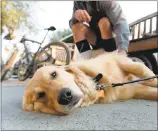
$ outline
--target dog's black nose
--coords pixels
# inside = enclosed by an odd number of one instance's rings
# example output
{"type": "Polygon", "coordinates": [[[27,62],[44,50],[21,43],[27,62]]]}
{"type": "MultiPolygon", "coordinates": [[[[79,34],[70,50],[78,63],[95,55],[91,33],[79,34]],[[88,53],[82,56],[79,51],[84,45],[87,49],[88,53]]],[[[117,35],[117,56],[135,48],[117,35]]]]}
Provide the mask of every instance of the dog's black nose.
{"type": "Polygon", "coordinates": [[[68,88],[63,88],[60,92],[58,96],[58,103],[62,105],[67,105],[71,102],[73,98],[71,90],[68,88]]]}

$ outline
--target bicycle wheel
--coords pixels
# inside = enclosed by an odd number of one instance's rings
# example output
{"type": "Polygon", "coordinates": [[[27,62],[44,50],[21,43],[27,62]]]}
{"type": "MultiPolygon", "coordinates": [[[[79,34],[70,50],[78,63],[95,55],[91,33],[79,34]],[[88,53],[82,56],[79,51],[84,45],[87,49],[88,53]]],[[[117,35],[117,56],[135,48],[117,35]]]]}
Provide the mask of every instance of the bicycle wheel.
{"type": "Polygon", "coordinates": [[[22,71],[26,69],[24,68],[28,68],[27,65],[23,64],[20,64],[18,70],[18,75],[17,73],[18,77],[19,82],[20,81],[24,81],[29,77],[30,73],[30,71],[28,69],[26,72],[22,71]]]}
{"type": "Polygon", "coordinates": [[[30,59],[27,58],[30,56],[26,56],[29,55],[29,54],[25,55],[24,56],[24,57],[19,60],[19,66],[17,72],[18,80],[21,81],[25,81],[30,75],[31,70],[30,61],[31,63],[30,59]]]}
{"type": "Polygon", "coordinates": [[[45,50],[46,52],[49,56],[53,58],[53,63],[51,64],[60,65],[66,65],[70,64],[71,59],[71,55],[70,51],[68,47],[65,43],[61,42],[54,42],[50,43],[44,47],[43,48],[44,52],[45,50]]]}

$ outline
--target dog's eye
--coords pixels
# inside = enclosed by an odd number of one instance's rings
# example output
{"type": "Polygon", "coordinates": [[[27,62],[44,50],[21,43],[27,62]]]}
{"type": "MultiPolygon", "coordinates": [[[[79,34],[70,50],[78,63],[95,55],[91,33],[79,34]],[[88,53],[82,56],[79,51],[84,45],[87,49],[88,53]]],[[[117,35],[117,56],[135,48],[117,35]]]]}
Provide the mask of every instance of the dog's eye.
{"type": "Polygon", "coordinates": [[[37,99],[43,98],[45,96],[45,92],[41,92],[37,93],[37,99]]]}
{"type": "Polygon", "coordinates": [[[54,78],[55,78],[57,74],[55,70],[51,75],[53,79],[54,78]]]}

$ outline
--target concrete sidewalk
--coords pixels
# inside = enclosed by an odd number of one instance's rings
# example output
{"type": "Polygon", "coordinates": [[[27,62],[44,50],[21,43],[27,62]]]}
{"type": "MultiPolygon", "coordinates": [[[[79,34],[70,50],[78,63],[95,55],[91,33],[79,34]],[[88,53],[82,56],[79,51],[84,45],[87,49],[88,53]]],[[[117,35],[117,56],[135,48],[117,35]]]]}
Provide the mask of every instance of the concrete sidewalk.
{"type": "Polygon", "coordinates": [[[141,100],[132,100],[124,102],[118,102],[114,104],[105,104],[93,105],[89,107],[81,108],[77,109],[71,114],[67,116],[55,116],[47,114],[38,113],[24,112],[21,110],[21,106],[22,98],[24,92],[25,84],[20,84],[18,85],[12,84],[12,88],[5,86],[5,82],[2,88],[2,129],[5,130],[62,130],[74,130],[72,129],[79,130],[113,130],[117,129],[122,130],[157,130],[157,102],[141,100]]]}

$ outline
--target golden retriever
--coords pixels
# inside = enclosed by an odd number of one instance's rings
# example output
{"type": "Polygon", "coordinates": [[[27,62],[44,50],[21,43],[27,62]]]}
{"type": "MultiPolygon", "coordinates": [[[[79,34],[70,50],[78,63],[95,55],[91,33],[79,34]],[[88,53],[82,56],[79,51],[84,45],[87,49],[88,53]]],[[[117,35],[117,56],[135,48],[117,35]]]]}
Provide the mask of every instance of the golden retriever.
{"type": "Polygon", "coordinates": [[[24,92],[22,108],[25,111],[40,112],[59,115],[63,115],[68,114],[74,109],[78,107],[87,106],[91,104],[100,103],[113,103],[119,100],[136,99],[158,100],[157,91],[157,82],[158,82],[156,78],[154,79],[142,82],[124,85],[125,86],[112,87],[108,87],[103,90],[96,90],[97,84],[93,79],[98,73],[102,73],[103,75],[102,79],[98,82],[105,85],[109,85],[113,83],[120,83],[125,82],[139,78],[143,78],[156,75],[147,67],[142,63],[134,62],[129,58],[125,56],[117,54],[115,51],[111,53],[103,54],[94,58],[87,60],[82,60],[72,63],[68,66],[62,67],[50,65],[51,66],[40,67],[42,68],[38,69],[30,81],[24,92]]]}

